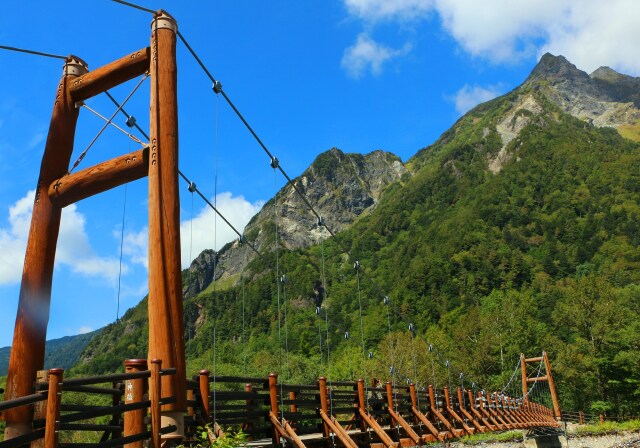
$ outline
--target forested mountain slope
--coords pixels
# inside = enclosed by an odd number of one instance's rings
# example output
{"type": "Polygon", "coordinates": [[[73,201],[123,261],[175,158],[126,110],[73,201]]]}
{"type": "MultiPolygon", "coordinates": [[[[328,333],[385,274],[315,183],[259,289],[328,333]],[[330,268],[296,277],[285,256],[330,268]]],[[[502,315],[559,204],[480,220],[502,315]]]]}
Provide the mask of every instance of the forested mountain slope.
{"type": "MultiPolygon", "coordinates": [[[[292,381],[309,381],[322,374],[337,378],[364,376],[388,377],[392,367],[396,379],[408,378],[421,384],[446,381],[447,373],[427,348],[430,343],[467,378],[487,387],[500,387],[508,378],[521,351],[534,356],[545,350],[549,352],[564,408],[637,414],[640,410],[640,145],[634,139],[636,105],[637,80],[602,68],[589,77],[563,58],[546,55],[524,84],[508,94],[474,108],[430,146],[419,151],[406,165],[411,171],[383,188],[376,206],[344,228],[336,241],[323,232],[316,235],[319,246],[278,248],[265,238],[264,256],[248,262],[241,278],[213,284],[185,301],[186,345],[190,373],[216,365],[217,372],[263,374],[276,370],[292,381]],[[601,121],[576,112],[579,100],[609,115],[601,121]],[[313,299],[325,279],[327,299],[317,315],[313,299]],[[409,321],[416,327],[416,339],[406,331],[409,321]],[[383,305],[384,295],[390,296],[390,306],[383,305]],[[364,271],[353,270],[356,259],[364,271]],[[348,247],[351,259],[340,248],[348,247]]],[[[124,357],[146,356],[145,301],[87,347],[79,372],[118,370],[124,357]]],[[[276,228],[267,218],[261,226],[266,236],[276,228]]],[[[194,272],[182,276],[187,291],[194,272]]],[[[310,218],[307,212],[298,209],[300,223],[310,218]]]]}

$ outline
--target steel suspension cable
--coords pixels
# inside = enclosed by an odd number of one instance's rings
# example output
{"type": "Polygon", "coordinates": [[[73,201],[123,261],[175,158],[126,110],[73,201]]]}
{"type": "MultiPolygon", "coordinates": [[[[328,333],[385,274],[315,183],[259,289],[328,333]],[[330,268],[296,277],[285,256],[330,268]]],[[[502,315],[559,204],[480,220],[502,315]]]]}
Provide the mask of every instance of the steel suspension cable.
{"type": "Polygon", "coordinates": [[[246,351],[245,328],[245,286],[244,277],[241,273],[241,282],[242,304],[242,336],[243,358],[243,376],[246,375],[246,351]]]}
{"type": "Polygon", "coordinates": [[[284,323],[285,335],[285,356],[286,380],[289,381],[290,379],[289,356],[288,335],[287,303],[287,299],[286,288],[287,278],[285,274],[282,274],[281,278],[283,294],[284,323]]]}
{"type": "MultiPolygon", "coordinates": [[[[280,280],[278,234],[278,211],[277,207],[278,203],[277,176],[276,168],[277,166],[277,158],[271,161],[271,165],[274,170],[274,219],[275,239],[274,243],[275,247],[276,267],[275,277],[277,289],[277,303],[278,325],[278,343],[279,365],[279,372],[282,372],[282,338],[281,334],[282,328],[282,324],[280,292],[280,280]]],[[[281,419],[284,419],[283,386],[283,382],[280,380],[280,403],[281,419]]]]}
{"type": "MultiPolygon", "coordinates": [[[[333,415],[332,384],[332,378],[330,358],[329,333],[328,314],[328,305],[325,305],[325,327],[326,335],[327,357],[327,375],[329,378],[329,389],[330,411],[330,415],[333,415]]],[[[327,299],[327,289],[325,265],[324,238],[321,237],[321,270],[322,274],[323,296],[323,304],[327,299]]],[[[318,223],[319,229],[322,222],[322,218],[318,223]]]]}
{"type": "MultiPolygon", "coordinates": [[[[420,383],[418,382],[417,372],[416,351],[415,346],[414,336],[415,328],[413,324],[409,324],[409,331],[411,340],[412,350],[413,372],[413,381],[417,389],[420,383]]],[[[417,400],[418,410],[420,407],[420,394],[417,394],[417,400]]]]}
{"type": "Polygon", "coordinates": [[[60,55],[49,53],[14,47],[10,46],[0,45],[0,49],[11,51],[24,53],[34,55],[46,57],[59,59],[67,61],[69,57],[60,55]]]}
{"type": "MultiPolygon", "coordinates": [[[[179,30],[176,34],[213,84],[211,89],[217,94],[221,94],[225,100],[245,126],[272,162],[278,160],[269,150],[223,89],[221,83],[214,78],[201,59],[179,30]]],[[[321,216],[289,176],[279,163],[274,168],[278,168],[289,184],[300,197],[315,217],[321,220],[321,216]]],[[[337,236],[333,230],[324,224],[325,227],[342,251],[352,259],[351,253],[337,236]]],[[[122,0],[113,0],[114,1],[146,12],[155,13],[153,11],[122,0]]],[[[362,269],[362,274],[369,279],[378,293],[382,291],[375,281],[362,269]]],[[[403,316],[399,312],[394,310],[399,317],[406,323],[407,323],[403,316]]],[[[238,231],[235,232],[242,238],[238,231]]],[[[259,253],[254,247],[253,250],[259,253]]],[[[383,297],[384,293],[379,295],[383,297]]]]}
{"type": "Polygon", "coordinates": [[[133,95],[142,84],[149,76],[148,74],[145,74],[134,88],[126,98],[122,104],[111,116],[108,120],[103,126],[97,134],[91,141],[88,145],[85,150],[82,151],[77,159],[69,170],[67,174],[70,174],[80,163],[83,160],[87,153],[115,117],[120,111],[122,107],[126,104],[133,95]]]}
{"type": "Polygon", "coordinates": [[[119,322],[119,314],[120,304],[121,286],[122,270],[123,250],[124,236],[125,220],[126,212],[127,194],[127,190],[128,184],[125,184],[124,193],[123,208],[123,212],[121,224],[121,233],[119,261],[118,285],[117,288],[117,303],[116,324],[120,323],[119,322]]]}
{"type": "MultiPolygon", "coordinates": [[[[193,191],[190,184],[189,190],[191,197],[191,208],[190,231],[189,256],[188,280],[187,285],[187,290],[190,291],[192,282],[192,276],[191,265],[193,258],[192,259],[193,236],[193,221],[194,199],[193,191]]],[[[189,334],[189,343],[191,340],[191,328],[189,334]]]]}
{"type": "MultiPolygon", "coordinates": [[[[219,129],[218,125],[219,119],[219,106],[218,98],[216,95],[215,124],[215,146],[214,169],[214,209],[217,210],[218,188],[218,166],[219,144],[219,129]]],[[[218,214],[214,214],[214,249],[215,253],[214,257],[213,274],[213,288],[212,295],[214,304],[216,300],[217,288],[217,280],[216,278],[219,258],[217,242],[217,221],[218,214]]],[[[217,375],[216,371],[217,363],[217,355],[218,351],[216,345],[216,337],[218,320],[216,315],[214,318],[214,380],[213,407],[214,425],[216,421],[217,405],[217,389],[216,385],[217,375]]]]}
{"type": "Polygon", "coordinates": [[[366,354],[364,333],[363,316],[363,312],[361,296],[359,271],[360,273],[360,264],[358,260],[354,264],[354,268],[356,272],[357,286],[357,292],[359,308],[359,314],[361,335],[362,353],[362,362],[363,378],[365,387],[367,403],[368,408],[368,386],[366,364],[366,354]]]}
{"type": "MultiPolygon", "coordinates": [[[[262,254],[256,249],[254,245],[247,242],[244,237],[230,222],[206,197],[197,187],[195,183],[190,180],[181,170],[178,170],[178,174],[180,175],[190,188],[193,188],[195,193],[197,193],[200,197],[233,231],[237,235],[241,243],[247,243],[250,248],[258,255],[262,258],[262,254]]],[[[137,124],[135,117],[127,113],[121,104],[107,91],[104,92],[112,102],[118,107],[120,112],[127,118],[127,125],[135,127],[148,141],[150,136],[137,124]]]]}
{"type": "Polygon", "coordinates": [[[131,133],[126,131],[122,128],[108,119],[104,116],[83,102],[82,107],[88,110],[95,115],[100,118],[108,124],[112,126],[131,139],[137,143],[144,145],[144,144],[141,140],[131,133]]]}

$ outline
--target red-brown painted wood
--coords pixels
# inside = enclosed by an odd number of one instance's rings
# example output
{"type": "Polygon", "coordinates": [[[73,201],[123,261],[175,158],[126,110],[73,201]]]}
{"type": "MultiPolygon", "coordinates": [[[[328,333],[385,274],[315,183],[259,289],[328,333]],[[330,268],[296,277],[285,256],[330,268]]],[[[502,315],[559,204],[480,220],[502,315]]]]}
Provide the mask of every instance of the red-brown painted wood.
{"type": "MultiPolygon", "coordinates": [[[[87,71],[80,59],[70,57],[65,66],[65,73],[58,86],[38,180],[25,258],[12,346],[9,364],[5,398],[7,400],[31,394],[37,371],[43,369],[46,334],[49,317],[53,270],[62,209],[49,200],[48,189],[50,183],[67,172],[73,147],[78,112],[69,93],[69,85],[77,75],[87,71]]],[[[7,411],[4,417],[7,423],[5,438],[9,439],[30,431],[32,412],[30,407],[25,406],[7,411]]]]}

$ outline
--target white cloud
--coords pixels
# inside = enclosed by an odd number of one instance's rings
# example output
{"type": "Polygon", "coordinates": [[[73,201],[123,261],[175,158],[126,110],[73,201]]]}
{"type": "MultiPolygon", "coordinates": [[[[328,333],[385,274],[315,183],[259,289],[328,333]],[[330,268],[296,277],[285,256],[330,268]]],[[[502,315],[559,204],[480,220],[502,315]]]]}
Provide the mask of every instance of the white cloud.
{"type": "MultiPolygon", "coordinates": [[[[182,221],[180,225],[181,241],[181,263],[183,268],[188,267],[193,259],[197,257],[203,250],[212,248],[219,249],[227,243],[237,238],[235,233],[219,216],[216,223],[215,212],[207,204],[191,219],[182,221]],[[214,231],[217,227],[217,237],[214,231]]],[[[234,197],[229,191],[218,194],[217,200],[217,208],[220,212],[238,231],[242,232],[247,223],[260,209],[265,202],[259,201],[253,204],[245,200],[243,196],[234,197]]],[[[123,253],[129,257],[132,262],[142,265],[148,270],[148,226],[136,232],[125,232],[123,249],[123,253]]],[[[216,204],[213,198],[209,202],[216,204]]]]}
{"type": "MultiPolygon", "coordinates": [[[[92,247],[85,229],[85,219],[74,204],[63,209],[56,255],[56,264],[67,266],[74,272],[91,277],[100,277],[113,282],[117,277],[119,265],[117,259],[97,256],[92,247]]],[[[35,191],[31,190],[9,208],[9,228],[0,228],[0,246],[2,250],[0,254],[0,284],[14,284],[20,281],[31,219],[35,191]]]]}
{"type": "MultiPolygon", "coordinates": [[[[194,218],[181,222],[181,262],[183,267],[188,267],[193,259],[199,255],[202,250],[210,248],[219,249],[227,243],[237,238],[235,232],[218,216],[216,225],[215,213],[210,207],[204,206],[194,218]],[[217,236],[215,231],[217,228],[217,236]]],[[[261,208],[265,202],[259,201],[253,204],[245,200],[243,196],[234,197],[229,191],[217,195],[217,205],[212,198],[211,201],[225,218],[241,233],[248,222],[261,208]]]]}
{"type": "Polygon", "coordinates": [[[374,75],[378,75],[382,73],[383,64],[393,58],[405,55],[411,50],[411,44],[406,44],[400,49],[393,49],[380,44],[373,40],[365,33],[361,33],[358,37],[356,43],[345,50],[341,63],[342,68],[346,70],[349,76],[355,79],[361,78],[368,70],[374,75]]]}
{"type": "Polygon", "coordinates": [[[135,232],[125,231],[123,242],[123,255],[128,256],[133,263],[136,263],[141,265],[148,269],[148,228],[146,226],[139,231],[135,232]]]}
{"type": "Polygon", "coordinates": [[[484,87],[478,86],[470,86],[466,84],[454,95],[453,99],[455,106],[457,112],[462,115],[477,105],[490,100],[500,95],[501,93],[501,87],[492,85],[484,87]]]}
{"type": "Polygon", "coordinates": [[[31,137],[28,141],[26,145],[27,149],[31,149],[35,148],[43,141],[45,137],[45,133],[41,131],[36,131],[31,137]]]}
{"type": "Polygon", "coordinates": [[[89,326],[82,326],[78,329],[76,334],[85,334],[90,332],[94,329],[89,326]]]}
{"type": "Polygon", "coordinates": [[[432,8],[433,4],[433,0],[345,0],[345,4],[349,12],[353,15],[365,20],[373,21],[398,19],[403,20],[409,20],[417,18],[429,12],[432,8]]]}
{"type": "Polygon", "coordinates": [[[498,63],[509,63],[524,57],[539,56],[548,51],[554,54],[562,54],[581,69],[589,72],[604,64],[630,74],[640,74],[640,59],[638,55],[636,42],[640,39],[640,3],[635,0],[583,0],[579,1],[567,0],[488,0],[480,2],[467,0],[344,0],[348,11],[355,17],[369,22],[385,20],[403,22],[407,20],[428,19],[433,12],[439,15],[443,27],[468,54],[498,63]]]}

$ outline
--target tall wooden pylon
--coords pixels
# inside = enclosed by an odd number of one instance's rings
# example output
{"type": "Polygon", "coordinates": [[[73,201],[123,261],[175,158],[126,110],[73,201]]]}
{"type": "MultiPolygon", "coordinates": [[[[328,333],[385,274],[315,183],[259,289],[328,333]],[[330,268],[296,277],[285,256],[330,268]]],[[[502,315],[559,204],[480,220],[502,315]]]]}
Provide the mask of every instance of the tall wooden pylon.
{"type": "MultiPolygon", "coordinates": [[[[70,94],[71,83],[77,77],[87,72],[86,64],[77,57],[69,57],[66,61],[56,95],[34,200],[30,231],[26,251],[12,346],[10,357],[5,398],[7,400],[31,394],[37,371],[42,369],[44,364],[46,330],[49,318],[50,300],[56,247],[59,231],[62,208],[54,204],[48,196],[48,190],[50,183],[67,172],[73,148],[75,130],[79,112],[70,94]]],[[[31,431],[31,408],[26,406],[6,411],[4,417],[6,421],[5,438],[16,437],[31,431]]]]}
{"type": "Polygon", "coordinates": [[[526,358],[522,352],[521,357],[521,367],[522,391],[525,404],[530,402],[528,395],[528,383],[544,382],[548,383],[553,406],[553,413],[555,418],[559,421],[562,419],[562,415],[558,397],[554,382],[550,363],[547,352],[543,352],[542,357],[526,358]],[[527,374],[527,365],[532,363],[543,363],[545,367],[545,375],[529,378],[527,374]]]}
{"type": "Polygon", "coordinates": [[[178,123],[177,106],[176,23],[174,19],[160,10],[153,21],[151,41],[152,57],[150,66],[151,80],[150,136],[149,165],[149,295],[148,309],[149,323],[149,359],[161,359],[164,367],[173,367],[177,369],[176,375],[162,377],[162,393],[176,398],[176,403],[162,406],[162,427],[168,424],[177,425],[178,431],[163,438],[180,438],[183,433],[183,413],[186,409],[186,377],[184,356],[182,287],[180,257],[178,170],[178,123]]]}
{"type": "MultiPolygon", "coordinates": [[[[163,368],[176,368],[176,374],[162,378],[162,395],[175,397],[175,402],[162,407],[163,426],[176,424],[177,430],[162,437],[177,439],[183,438],[183,415],[186,410],[186,378],[184,352],[182,290],[180,256],[178,173],[178,125],[177,114],[176,21],[168,14],[159,10],[152,21],[151,45],[90,72],[83,61],[75,57],[68,57],[57,92],[37,187],[25,260],[5,395],[6,400],[32,394],[37,371],[43,369],[46,334],[49,317],[53,271],[62,208],[83,199],[148,175],[149,181],[149,359],[162,360],[163,368]],[[147,148],[103,162],[73,174],[68,172],[80,102],[145,73],[151,74],[150,141],[147,148]]],[[[32,431],[32,410],[29,405],[7,411],[3,416],[6,422],[5,439],[10,439],[32,431]]]]}

